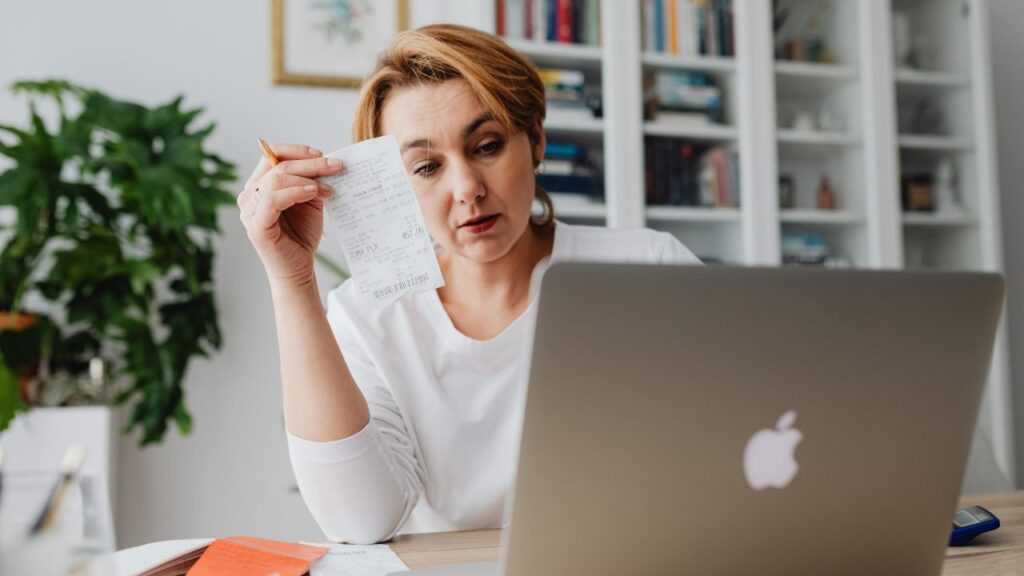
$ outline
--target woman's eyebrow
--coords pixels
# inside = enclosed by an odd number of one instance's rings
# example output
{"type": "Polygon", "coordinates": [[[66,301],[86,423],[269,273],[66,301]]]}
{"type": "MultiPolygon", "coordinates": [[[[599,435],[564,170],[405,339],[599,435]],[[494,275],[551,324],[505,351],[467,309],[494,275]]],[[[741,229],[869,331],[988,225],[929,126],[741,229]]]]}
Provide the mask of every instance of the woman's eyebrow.
{"type": "Polygon", "coordinates": [[[483,113],[471,122],[467,124],[463,131],[463,137],[468,137],[474,132],[483,124],[493,119],[492,115],[488,113],[483,113]]]}
{"type": "MultiPolygon", "coordinates": [[[[466,125],[462,134],[464,138],[469,136],[477,130],[483,124],[494,119],[492,115],[488,113],[484,113],[466,125]]],[[[412,148],[430,148],[430,140],[425,138],[421,138],[404,143],[401,147],[400,154],[404,155],[406,151],[412,148]]]]}
{"type": "Polygon", "coordinates": [[[401,147],[400,154],[404,155],[409,149],[418,147],[421,148],[429,148],[430,144],[428,139],[419,139],[404,143],[401,147]]]}

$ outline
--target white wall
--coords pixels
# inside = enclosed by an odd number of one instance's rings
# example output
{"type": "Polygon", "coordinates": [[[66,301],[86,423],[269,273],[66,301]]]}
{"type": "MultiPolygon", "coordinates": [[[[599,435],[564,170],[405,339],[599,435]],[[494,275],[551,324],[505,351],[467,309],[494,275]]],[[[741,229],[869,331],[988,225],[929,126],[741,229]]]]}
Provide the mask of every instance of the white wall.
{"type": "Polygon", "coordinates": [[[1024,3],[1019,0],[990,0],[993,81],[995,94],[996,126],[998,140],[1004,253],[1008,283],[1009,337],[1016,431],[1015,437],[1018,484],[1024,488],[1024,163],[1021,158],[1024,146],[1024,38],[1020,30],[1024,20],[1024,3]]]}
{"type": "MultiPolygon", "coordinates": [[[[15,79],[61,77],[109,92],[112,96],[154,104],[184,92],[187,104],[206,106],[206,118],[218,122],[209,147],[237,165],[243,181],[259,156],[256,139],[306,143],[328,151],[348,143],[356,91],[271,85],[269,71],[269,2],[265,0],[179,0],[172,2],[149,0],[34,0],[30,2],[5,2],[0,10],[0,123],[24,125],[28,117],[25,101],[12,97],[6,87],[15,79]]],[[[129,438],[121,441],[117,503],[118,545],[127,546],[160,539],[243,533],[273,538],[314,539],[322,537],[292,486],[280,408],[279,370],[269,292],[262,269],[232,208],[226,208],[221,217],[223,233],[217,245],[216,281],[225,348],[211,360],[194,362],[187,376],[187,401],[195,419],[194,432],[186,439],[173,431],[161,446],[139,450],[129,438]]],[[[469,22],[480,17],[479,1],[448,2],[413,0],[412,25],[438,20],[469,22]]],[[[336,242],[326,239],[328,251],[337,254],[336,242]]],[[[330,278],[324,273],[321,288],[329,288],[330,278]]]]}

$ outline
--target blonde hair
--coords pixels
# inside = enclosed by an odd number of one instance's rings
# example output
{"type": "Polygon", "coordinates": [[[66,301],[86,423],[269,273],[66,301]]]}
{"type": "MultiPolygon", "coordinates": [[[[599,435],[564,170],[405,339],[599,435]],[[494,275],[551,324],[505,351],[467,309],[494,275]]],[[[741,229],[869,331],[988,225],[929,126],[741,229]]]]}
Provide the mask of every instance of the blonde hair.
{"type": "MultiPolygon", "coordinates": [[[[442,82],[453,79],[463,79],[488,112],[510,134],[525,132],[530,142],[534,168],[543,160],[535,153],[546,112],[544,85],[532,63],[496,36],[473,28],[450,24],[437,24],[399,33],[385,52],[381,54],[374,69],[363,83],[353,122],[353,142],[381,136],[381,114],[386,97],[395,89],[416,85],[442,82]]],[[[535,197],[543,206],[543,213],[532,221],[535,226],[548,227],[554,220],[554,207],[549,194],[539,186],[535,187],[535,197]]]]}

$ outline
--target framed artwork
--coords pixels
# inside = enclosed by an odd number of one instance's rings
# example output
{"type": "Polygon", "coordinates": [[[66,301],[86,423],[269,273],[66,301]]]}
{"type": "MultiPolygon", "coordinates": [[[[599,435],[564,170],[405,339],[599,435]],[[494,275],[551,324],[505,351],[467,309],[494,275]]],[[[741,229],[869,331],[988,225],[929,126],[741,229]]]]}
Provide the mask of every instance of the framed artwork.
{"type": "Polygon", "coordinates": [[[356,88],[372,69],[380,52],[385,49],[394,34],[408,28],[409,9],[407,0],[271,0],[272,48],[272,75],[275,84],[296,84],[356,88]]]}

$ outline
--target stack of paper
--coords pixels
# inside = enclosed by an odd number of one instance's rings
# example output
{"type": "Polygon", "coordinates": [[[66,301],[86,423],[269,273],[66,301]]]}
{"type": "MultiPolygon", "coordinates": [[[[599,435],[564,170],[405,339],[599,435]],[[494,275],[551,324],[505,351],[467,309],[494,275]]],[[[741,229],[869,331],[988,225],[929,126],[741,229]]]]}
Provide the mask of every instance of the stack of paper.
{"type": "Polygon", "coordinates": [[[294,573],[286,570],[301,570],[298,574],[308,573],[312,576],[383,576],[408,569],[388,545],[347,545],[330,543],[300,544],[277,542],[246,537],[233,537],[215,541],[208,538],[157,542],[120,551],[91,564],[82,574],[93,576],[180,576],[212,573],[200,571],[214,565],[201,566],[208,555],[216,564],[217,575],[264,575],[277,572],[282,575],[294,573]],[[276,563],[266,564],[271,555],[276,563]]]}

